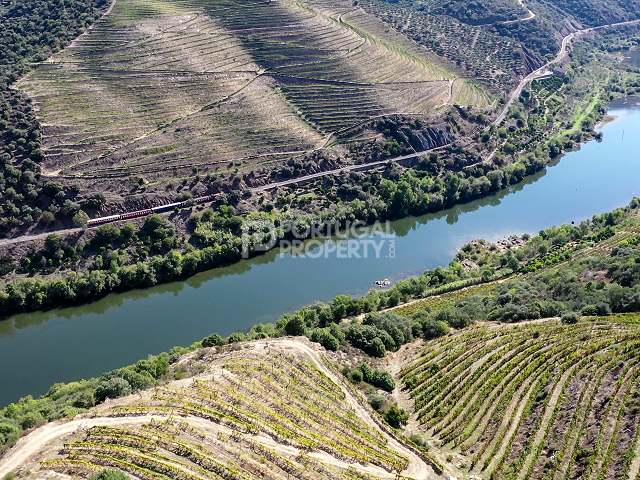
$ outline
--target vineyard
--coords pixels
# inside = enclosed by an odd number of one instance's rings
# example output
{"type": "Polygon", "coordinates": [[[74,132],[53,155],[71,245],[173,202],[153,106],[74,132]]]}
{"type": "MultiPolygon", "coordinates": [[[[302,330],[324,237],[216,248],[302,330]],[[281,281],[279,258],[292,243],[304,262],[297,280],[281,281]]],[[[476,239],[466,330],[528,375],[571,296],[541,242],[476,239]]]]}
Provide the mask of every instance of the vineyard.
{"type": "Polygon", "coordinates": [[[41,64],[17,85],[33,98],[44,132],[45,175],[89,179],[97,186],[102,179],[138,176],[157,181],[191,176],[196,168],[198,172],[225,172],[250,171],[263,164],[298,156],[323,146],[329,135],[337,135],[372,118],[394,113],[438,115],[442,106],[453,103],[486,105],[489,99],[479,87],[456,77],[422,49],[349,2],[311,0],[305,3],[286,0],[236,2],[229,0],[117,0],[111,11],[66,49],[41,64]]]}
{"type": "Polygon", "coordinates": [[[402,372],[402,378],[415,409],[415,418],[433,441],[472,474],[482,478],[503,479],[621,479],[636,478],[640,432],[640,320],[637,316],[620,316],[603,319],[586,319],[574,325],[565,325],[557,321],[540,321],[508,326],[478,325],[428,343],[402,372]]]}
{"type": "Polygon", "coordinates": [[[114,405],[106,404],[93,412],[92,417],[76,421],[87,429],[65,437],[64,443],[36,467],[42,474],[53,471],[86,478],[105,468],[114,468],[140,479],[187,479],[191,480],[268,478],[273,479],[366,479],[395,478],[401,472],[412,478],[435,478],[431,469],[414,454],[378,428],[369,415],[315,352],[302,342],[258,342],[244,348],[198,358],[208,368],[205,373],[119,401],[114,405]]]}

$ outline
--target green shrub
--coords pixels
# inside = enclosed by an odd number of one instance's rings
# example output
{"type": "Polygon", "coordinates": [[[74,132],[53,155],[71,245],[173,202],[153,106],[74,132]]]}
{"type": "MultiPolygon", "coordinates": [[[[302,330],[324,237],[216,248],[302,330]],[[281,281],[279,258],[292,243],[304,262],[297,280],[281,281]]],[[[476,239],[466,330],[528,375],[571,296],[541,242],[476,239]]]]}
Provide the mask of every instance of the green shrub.
{"type": "Polygon", "coordinates": [[[321,345],[326,349],[330,351],[337,351],[340,345],[338,340],[331,334],[328,328],[322,329],[315,329],[312,331],[310,340],[321,345]]]}
{"type": "Polygon", "coordinates": [[[427,319],[421,323],[422,334],[424,338],[428,340],[437,338],[443,336],[447,334],[449,330],[448,324],[443,321],[439,321],[434,319],[427,319]]]}
{"type": "Polygon", "coordinates": [[[7,419],[0,419],[0,453],[2,450],[2,446],[12,444],[16,441],[19,436],[21,432],[20,427],[11,420],[7,419]]]}
{"type": "Polygon", "coordinates": [[[409,417],[406,411],[396,405],[394,405],[385,413],[384,417],[387,423],[394,428],[400,428],[401,426],[405,426],[408,422],[409,417]]]}
{"type": "Polygon", "coordinates": [[[227,339],[227,343],[229,344],[247,341],[248,339],[246,334],[242,332],[235,332],[230,335],[227,339]]]}
{"type": "Polygon", "coordinates": [[[108,398],[113,399],[128,395],[132,393],[131,385],[124,379],[119,377],[115,377],[110,379],[102,381],[97,387],[95,393],[95,398],[97,403],[100,403],[104,401],[108,398]]]}
{"type": "Polygon", "coordinates": [[[202,346],[206,348],[206,347],[221,346],[225,344],[224,338],[220,335],[218,334],[214,334],[209,336],[202,340],[202,346]]]}
{"type": "Polygon", "coordinates": [[[363,362],[357,369],[361,371],[363,380],[377,388],[379,388],[388,392],[392,392],[395,388],[395,382],[392,376],[387,372],[373,368],[363,362]]]}
{"type": "Polygon", "coordinates": [[[301,317],[297,315],[293,315],[287,321],[285,325],[285,331],[287,335],[292,336],[302,336],[305,334],[306,326],[305,322],[301,317]]]}
{"type": "Polygon", "coordinates": [[[417,434],[414,434],[409,437],[409,440],[415,445],[424,449],[428,448],[428,444],[425,438],[421,435],[417,434]]]}
{"type": "Polygon", "coordinates": [[[362,382],[363,380],[363,375],[361,370],[359,369],[355,369],[349,373],[349,378],[354,384],[358,384],[362,382]]]}
{"type": "Polygon", "coordinates": [[[561,320],[562,323],[568,325],[574,324],[578,323],[579,319],[579,315],[575,312],[567,312],[562,315],[561,320]]]}
{"type": "Polygon", "coordinates": [[[368,400],[372,408],[377,411],[381,411],[383,408],[386,402],[386,398],[382,395],[378,393],[373,393],[369,395],[368,400]]]}
{"type": "Polygon", "coordinates": [[[45,419],[41,413],[36,411],[32,411],[23,416],[20,422],[20,426],[23,430],[27,430],[43,424],[45,423],[45,419]]]}

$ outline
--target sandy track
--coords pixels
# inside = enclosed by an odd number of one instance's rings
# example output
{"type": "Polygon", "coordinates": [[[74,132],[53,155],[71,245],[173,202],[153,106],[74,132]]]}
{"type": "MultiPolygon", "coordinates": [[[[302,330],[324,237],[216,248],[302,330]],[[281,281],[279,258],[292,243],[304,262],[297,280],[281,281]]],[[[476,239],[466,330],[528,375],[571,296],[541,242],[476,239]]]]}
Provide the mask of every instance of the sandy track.
{"type": "MultiPolygon", "coordinates": [[[[0,478],[24,465],[30,461],[48,445],[75,432],[97,426],[141,425],[155,420],[164,422],[168,417],[154,415],[146,415],[134,417],[107,417],[81,418],[65,422],[50,423],[33,431],[19,440],[17,444],[0,459],[0,478]]],[[[305,357],[343,391],[347,403],[361,419],[373,428],[379,431],[379,428],[367,409],[363,407],[344,384],[342,379],[323,362],[321,355],[303,340],[286,338],[275,340],[268,340],[251,343],[250,348],[267,352],[271,349],[293,352],[305,357]]],[[[440,478],[435,474],[430,466],[411,450],[390,436],[383,432],[392,448],[409,459],[409,465],[402,475],[417,480],[428,480],[440,478]]],[[[397,476],[377,466],[347,463],[323,452],[315,452],[310,455],[322,462],[344,469],[351,468],[363,473],[377,476],[386,479],[393,479],[397,476]]],[[[264,435],[250,436],[251,440],[256,441],[285,455],[297,455],[301,451],[294,447],[283,445],[264,435]]],[[[198,417],[179,417],[179,419],[199,428],[215,433],[220,432],[231,433],[228,428],[198,417]]]]}

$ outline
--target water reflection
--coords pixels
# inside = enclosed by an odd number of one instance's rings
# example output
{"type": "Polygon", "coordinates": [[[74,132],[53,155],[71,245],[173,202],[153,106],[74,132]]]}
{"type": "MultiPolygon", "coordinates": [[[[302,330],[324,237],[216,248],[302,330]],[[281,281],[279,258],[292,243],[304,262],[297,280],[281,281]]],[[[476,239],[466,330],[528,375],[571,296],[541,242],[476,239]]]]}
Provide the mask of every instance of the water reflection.
{"type": "Polygon", "coordinates": [[[256,258],[199,274],[187,280],[110,296],[89,305],[15,316],[0,323],[0,404],[4,404],[26,393],[41,394],[53,383],[97,374],[180,344],[188,344],[215,331],[225,334],[248,328],[255,323],[274,320],[283,313],[318,300],[327,300],[340,293],[360,294],[371,288],[373,280],[381,278],[396,279],[447,263],[463,243],[475,238],[495,239],[514,233],[534,232],[547,226],[582,219],[627,203],[640,189],[640,137],[627,133],[640,131],[640,111],[625,109],[625,102],[614,105],[617,121],[603,126],[603,143],[591,142],[580,151],[568,154],[559,164],[528,178],[520,184],[487,198],[456,206],[443,212],[391,222],[391,232],[396,235],[397,255],[393,258],[342,259],[295,256],[274,250],[256,258]]]}

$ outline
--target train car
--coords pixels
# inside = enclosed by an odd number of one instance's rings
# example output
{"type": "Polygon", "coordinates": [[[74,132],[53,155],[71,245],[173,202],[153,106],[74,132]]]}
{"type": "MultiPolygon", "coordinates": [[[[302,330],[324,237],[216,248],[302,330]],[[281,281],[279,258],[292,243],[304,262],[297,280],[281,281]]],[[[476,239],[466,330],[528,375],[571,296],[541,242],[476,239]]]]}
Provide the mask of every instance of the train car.
{"type": "Polygon", "coordinates": [[[188,202],[178,202],[165,205],[164,205],[151,208],[152,213],[153,212],[160,212],[170,210],[184,205],[188,202]]]}
{"type": "Polygon", "coordinates": [[[213,194],[185,201],[172,203],[151,208],[127,213],[96,218],[88,220],[88,227],[94,227],[100,225],[117,221],[143,217],[155,213],[163,212],[182,207],[190,206],[196,203],[202,203],[214,200],[218,195],[213,194]]]}
{"type": "Polygon", "coordinates": [[[88,226],[95,226],[99,225],[116,221],[120,219],[121,215],[110,215],[112,216],[101,217],[93,219],[91,219],[87,222],[88,226]]]}

